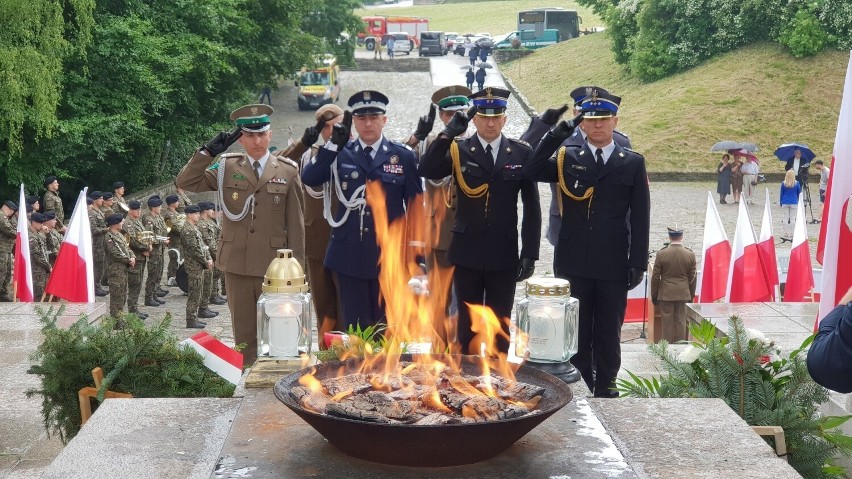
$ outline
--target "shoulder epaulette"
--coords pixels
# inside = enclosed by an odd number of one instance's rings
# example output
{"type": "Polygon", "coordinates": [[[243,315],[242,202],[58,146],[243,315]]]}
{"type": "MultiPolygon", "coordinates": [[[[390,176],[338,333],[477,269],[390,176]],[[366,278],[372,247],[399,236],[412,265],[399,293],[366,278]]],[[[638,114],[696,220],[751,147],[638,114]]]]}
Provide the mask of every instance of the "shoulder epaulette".
{"type": "Polygon", "coordinates": [[[300,168],[299,167],[298,163],[297,163],[291,159],[286,157],[277,157],[280,162],[287,164],[298,170],[300,168]]]}
{"type": "Polygon", "coordinates": [[[613,130],[614,134],[617,134],[626,138],[629,138],[629,136],[625,133],[619,130],[613,130]]]}
{"type": "Polygon", "coordinates": [[[523,140],[514,138],[509,138],[509,141],[516,143],[532,148],[532,146],[527,142],[523,140]]]}
{"type": "Polygon", "coordinates": [[[622,148],[622,149],[628,152],[632,153],[641,157],[644,159],[644,157],[642,154],[635,151],[629,148],[623,147],[622,148]]]}

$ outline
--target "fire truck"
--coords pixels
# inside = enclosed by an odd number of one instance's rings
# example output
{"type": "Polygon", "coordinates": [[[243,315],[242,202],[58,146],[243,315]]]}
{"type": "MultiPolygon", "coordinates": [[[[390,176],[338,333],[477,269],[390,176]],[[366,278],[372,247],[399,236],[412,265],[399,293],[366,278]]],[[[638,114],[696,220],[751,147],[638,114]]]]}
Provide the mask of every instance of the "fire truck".
{"type": "Polygon", "coordinates": [[[365,24],[364,30],[358,34],[358,44],[365,46],[368,51],[374,50],[376,42],[381,40],[382,36],[389,33],[402,32],[407,34],[411,39],[415,48],[419,46],[419,41],[420,33],[429,30],[428,22],[427,18],[404,16],[366,16],[361,18],[365,24]]]}

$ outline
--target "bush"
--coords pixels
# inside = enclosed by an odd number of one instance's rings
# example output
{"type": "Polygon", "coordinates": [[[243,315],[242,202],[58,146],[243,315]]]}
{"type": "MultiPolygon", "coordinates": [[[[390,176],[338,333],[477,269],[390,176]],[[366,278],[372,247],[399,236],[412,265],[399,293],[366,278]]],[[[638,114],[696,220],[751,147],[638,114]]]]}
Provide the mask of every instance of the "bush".
{"type": "Polygon", "coordinates": [[[791,52],[794,56],[799,58],[807,56],[811,56],[821,51],[828,44],[832,41],[831,37],[827,33],[816,16],[808,10],[800,9],[796,14],[792,20],[782,32],[778,40],[782,44],[790,48],[791,52]]]}
{"type": "Polygon", "coordinates": [[[41,388],[27,391],[28,397],[41,394],[43,419],[48,435],[57,434],[65,444],[79,432],[81,422],[78,392],[81,388],[93,385],[91,371],[100,365],[106,375],[100,391],[101,397],[107,389],[131,394],[135,397],[231,397],[235,387],[205,367],[201,356],[191,348],[178,346],[179,338],[169,330],[171,319],[169,314],[157,324],[148,327],[132,314],[117,320],[110,317],[95,325],[88,325],[88,319],[84,316],[68,329],[57,328],[56,321],[63,308],[52,308],[46,312],[37,309],[41,317],[45,339],[32,356],[35,363],[28,372],[41,377],[41,388]],[[114,329],[120,324],[123,329],[114,329]]]}

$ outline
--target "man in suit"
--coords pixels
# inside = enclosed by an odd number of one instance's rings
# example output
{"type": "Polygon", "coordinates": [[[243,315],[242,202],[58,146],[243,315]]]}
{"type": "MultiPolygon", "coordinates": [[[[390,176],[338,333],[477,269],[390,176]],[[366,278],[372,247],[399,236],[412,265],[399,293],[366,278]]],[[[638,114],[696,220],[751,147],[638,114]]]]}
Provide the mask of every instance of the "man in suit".
{"type": "Polygon", "coordinates": [[[613,140],[621,98],[593,87],[581,105],[581,113],[571,121],[562,121],[549,131],[523,169],[526,178],[544,182],[558,182],[563,206],[562,225],[555,250],[554,272],[557,277],[568,279],[571,283],[572,295],[580,301],[578,352],[570,359],[596,397],[616,397],[618,393],[611,389],[620,366],[620,333],[625,314],[627,291],[640,283],[647,268],[650,214],[650,196],[644,158],[637,153],[619,146],[613,140]],[[582,147],[560,146],[574,131],[574,126],[582,120],[587,139],[582,147]]]}
{"type": "Polygon", "coordinates": [[[800,149],[795,149],[793,157],[786,160],[785,171],[793,170],[796,175],[796,179],[801,182],[801,178],[807,178],[807,174],[810,162],[802,159],[802,154],[800,149]]]}
{"type": "Polygon", "coordinates": [[[217,191],[224,214],[221,238],[216,256],[219,268],[225,273],[228,303],[231,314],[235,342],[248,344],[243,351],[244,365],[251,366],[257,355],[256,303],[261,293],[264,275],[277,250],[283,248],[291,249],[299,262],[304,265],[304,231],[302,209],[302,188],[298,173],[298,164],[290,159],[299,157],[317,138],[302,138],[275,155],[268,152],[271,139],[270,119],[273,109],[267,105],[248,105],[233,111],[230,117],[237,127],[232,132],[221,132],[197,151],[176,177],[176,187],[195,192],[217,191]],[[245,153],[224,153],[236,140],[245,149],[245,153]],[[217,161],[213,159],[221,154],[217,161]]]}
{"type": "Polygon", "coordinates": [[[819,330],[811,345],[807,355],[807,365],[808,371],[814,381],[826,388],[845,394],[852,393],[852,288],[850,288],[842,298],[838,304],[819,324],[819,330]]]}
{"type": "MultiPolygon", "coordinates": [[[[401,144],[387,140],[383,135],[388,98],[379,91],[366,90],[353,94],[347,101],[352,113],[344,112],[344,119],[333,127],[331,138],[302,170],[302,181],[308,186],[317,187],[329,181],[336,197],[337,211],[332,221],[332,232],[324,264],[335,273],[339,287],[342,326],[368,326],[384,320],[385,310],[379,287],[379,253],[372,208],[367,204],[370,199],[365,188],[368,180],[380,181],[385,197],[387,219],[389,223],[399,218],[422,218],[421,204],[416,198],[422,193],[421,182],[417,175],[415,157],[411,149],[401,144]],[[349,141],[350,128],[353,123],[359,139],[349,141]],[[336,167],[331,166],[336,159],[336,167]]],[[[413,247],[417,254],[422,254],[422,242],[409,235],[412,240],[407,244],[395,245],[399,248],[413,247]]]]}
{"type": "Polygon", "coordinates": [[[505,112],[510,92],[503,89],[487,87],[469,97],[475,105],[469,112],[457,111],[441,133],[433,141],[420,164],[419,173],[427,179],[440,179],[452,174],[459,189],[455,223],[448,258],[455,267],[453,281],[459,305],[457,329],[459,350],[466,354],[480,354],[480,343],[475,337],[473,329],[480,326],[473,323],[468,304],[489,306],[501,322],[502,333],[497,333],[496,346],[499,353],[507,353],[509,345],[509,324],[514,298],[515,283],[531,277],[539,253],[541,213],[536,184],[523,178],[522,169],[532,150],[527,143],[505,137],[501,132],[507,120],[505,112]],[[522,247],[519,259],[517,202],[520,193],[523,202],[522,247]],[[459,141],[454,139],[465,132],[471,120],[474,124],[477,134],[459,141]]]}
{"type": "Polygon", "coordinates": [[[670,241],[668,245],[657,252],[651,276],[651,292],[652,302],[661,311],[662,338],[669,342],[688,340],[687,322],[685,303],[694,301],[697,275],[696,270],[696,260],[694,252],[683,245],[683,230],[678,228],[667,228],[670,241]]]}

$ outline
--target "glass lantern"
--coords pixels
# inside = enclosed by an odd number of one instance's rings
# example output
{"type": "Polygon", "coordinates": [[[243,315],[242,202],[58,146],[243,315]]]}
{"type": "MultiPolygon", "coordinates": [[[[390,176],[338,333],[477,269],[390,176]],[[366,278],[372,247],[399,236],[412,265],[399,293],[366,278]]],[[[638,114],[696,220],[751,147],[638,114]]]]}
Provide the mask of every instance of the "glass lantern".
{"type": "Polygon", "coordinates": [[[520,333],[516,341],[515,354],[534,363],[566,363],[577,351],[578,342],[579,300],[570,296],[570,285],[567,280],[556,278],[532,278],[526,281],[526,296],[517,303],[517,319],[520,333]]]}
{"type": "Polygon", "coordinates": [[[279,249],[276,256],[270,264],[265,275],[261,295],[257,303],[257,354],[259,358],[298,358],[301,354],[310,355],[312,345],[312,307],[309,286],[306,282],[303,268],[293,256],[292,249],[279,249]]]}

